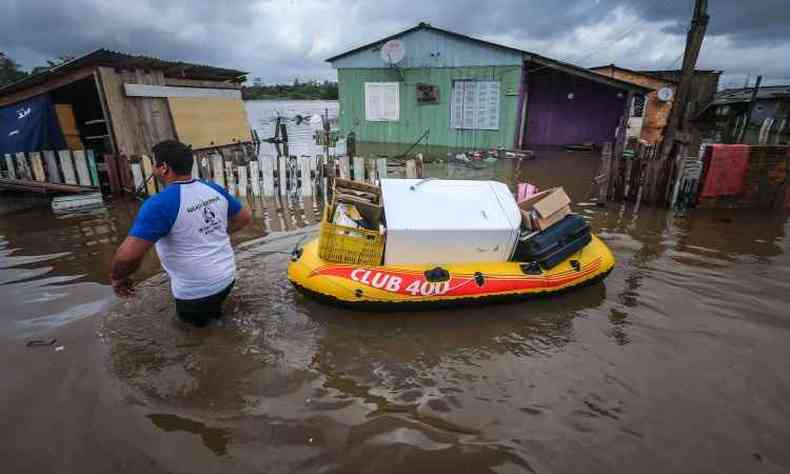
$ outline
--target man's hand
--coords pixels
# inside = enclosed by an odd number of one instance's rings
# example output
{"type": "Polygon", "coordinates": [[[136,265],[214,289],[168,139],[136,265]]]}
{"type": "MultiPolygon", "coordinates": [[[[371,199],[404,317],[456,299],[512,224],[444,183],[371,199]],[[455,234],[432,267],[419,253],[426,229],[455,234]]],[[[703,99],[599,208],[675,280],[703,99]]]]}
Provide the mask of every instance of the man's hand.
{"type": "Polygon", "coordinates": [[[118,297],[124,298],[133,296],[134,292],[133,283],[131,279],[127,277],[123,279],[117,280],[111,278],[111,283],[113,290],[118,297]]]}
{"type": "Polygon", "coordinates": [[[242,229],[251,222],[252,218],[252,214],[249,208],[244,207],[230,219],[228,226],[228,233],[230,234],[242,229]]]}
{"type": "Polygon", "coordinates": [[[114,256],[111,266],[110,278],[114,292],[120,297],[128,297],[133,295],[134,291],[130,277],[139,267],[146,253],[154,243],[152,242],[134,237],[128,236],[119,247],[114,256]]]}

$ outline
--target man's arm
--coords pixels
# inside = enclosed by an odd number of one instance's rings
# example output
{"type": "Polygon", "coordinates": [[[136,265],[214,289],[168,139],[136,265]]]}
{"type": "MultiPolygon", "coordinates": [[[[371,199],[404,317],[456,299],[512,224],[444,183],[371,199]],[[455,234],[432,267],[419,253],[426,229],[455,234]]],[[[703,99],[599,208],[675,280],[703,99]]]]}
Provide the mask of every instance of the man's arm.
{"type": "Polygon", "coordinates": [[[233,233],[240,230],[246,226],[251,222],[252,216],[250,209],[245,207],[238,212],[230,218],[228,226],[228,233],[233,233]]]}
{"type": "Polygon", "coordinates": [[[139,267],[145,255],[154,243],[144,239],[128,236],[119,247],[112,260],[110,277],[113,289],[117,295],[122,297],[129,296],[133,293],[130,277],[139,267]]]}

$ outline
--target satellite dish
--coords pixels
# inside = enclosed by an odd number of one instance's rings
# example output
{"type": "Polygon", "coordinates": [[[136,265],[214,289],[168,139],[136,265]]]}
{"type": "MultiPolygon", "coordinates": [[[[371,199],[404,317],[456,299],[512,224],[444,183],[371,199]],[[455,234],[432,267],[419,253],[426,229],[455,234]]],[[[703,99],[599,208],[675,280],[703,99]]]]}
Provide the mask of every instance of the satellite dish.
{"type": "Polygon", "coordinates": [[[673,96],[673,89],[669,87],[666,87],[659,89],[657,93],[657,96],[659,100],[665,102],[670,100],[673,96]]]}
{"type": "Polygon", "coordinates": [[[405,56],[405,50],[401,41],[397,39],[392,39],[394,40],[387,41],[381,48],[380,54],[385,63],[392,65],[399,63],[405,56]]]}

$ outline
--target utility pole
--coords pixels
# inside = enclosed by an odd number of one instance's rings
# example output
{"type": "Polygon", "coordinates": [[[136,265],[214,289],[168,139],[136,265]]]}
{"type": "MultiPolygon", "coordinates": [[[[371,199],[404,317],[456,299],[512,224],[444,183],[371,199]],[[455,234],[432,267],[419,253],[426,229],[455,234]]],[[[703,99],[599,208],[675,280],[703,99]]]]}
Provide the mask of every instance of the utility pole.
{"type": "Polygon", "coordinates": [[[687,37],[680,79],[676,92],[669,118],[664,131],[660,157],[664,159],[668,158],[674,147],[679,126],[686,112],[697,60],[700,52],[709,18],[707,14],[707,0],[695,0],[695,6],[687,37]]]}
{"type": "Polygon", "coordinates": [[[746,119],[741,129],[737,138],[736,143],[742,143],[745,137],[746,132],[751,122],[751,119],[758,93],[762,80],[762,76],[758,75],[753,89],[747,109],[746,119]]]}

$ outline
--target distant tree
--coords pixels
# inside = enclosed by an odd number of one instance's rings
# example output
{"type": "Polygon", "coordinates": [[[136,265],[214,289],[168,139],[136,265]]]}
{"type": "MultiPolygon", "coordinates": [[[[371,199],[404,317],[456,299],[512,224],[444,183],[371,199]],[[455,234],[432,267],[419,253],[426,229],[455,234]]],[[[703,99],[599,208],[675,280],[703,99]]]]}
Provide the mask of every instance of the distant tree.
{"type": "Polygon", "coordinates": [[[299,80],[298,78],[294,78],[293,85],[294,87],[298,87],[300,84],[299,80]]]}
{"type": "Polygon", "coordinates": [[[263,85],[263,81],[261,77],[255,77],[253,80],[253,86],[256,87],[262,87],[263,85]]]}
{"type": "Polygon", "coordinates": [[[19,65],[16,63],[4,53],[0,51],[0,87],[20,80],[27,77],[27,73],[21,70],[19,65]]]}

